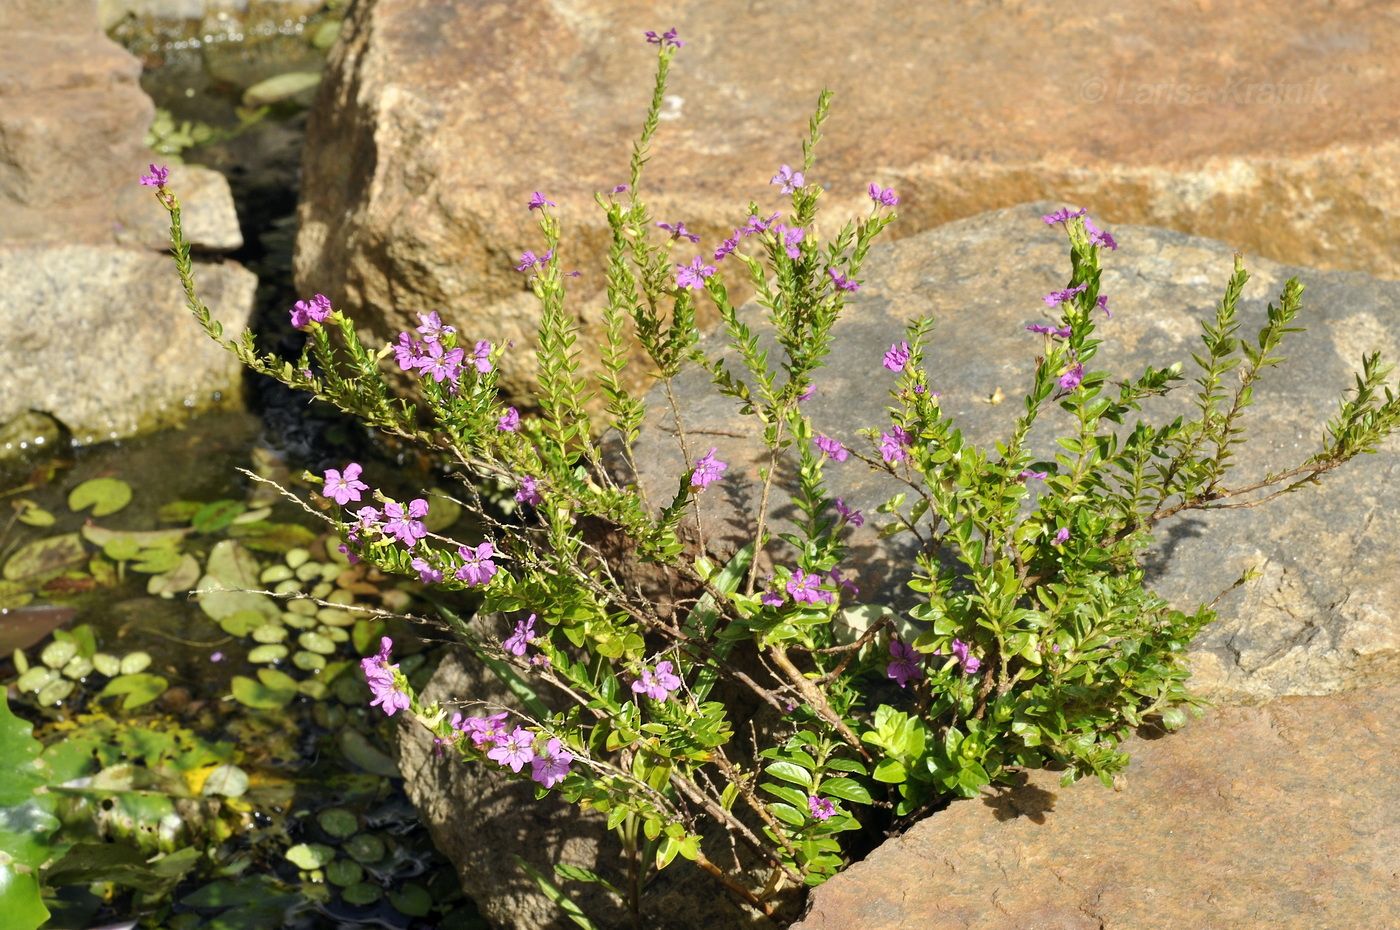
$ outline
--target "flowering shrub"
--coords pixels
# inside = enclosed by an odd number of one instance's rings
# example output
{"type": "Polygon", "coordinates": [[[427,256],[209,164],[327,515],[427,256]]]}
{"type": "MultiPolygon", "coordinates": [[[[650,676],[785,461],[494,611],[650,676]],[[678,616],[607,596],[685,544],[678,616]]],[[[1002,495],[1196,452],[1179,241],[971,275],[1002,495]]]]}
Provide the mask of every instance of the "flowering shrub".
{"type": "Polygon", "coordinates": [[[870,183],[870,212],[822,242],[813,223],[823,188],[809,180],[830,95],[821,95],[798,165],[781,165],[771,182],[792,199],[786,216],[749,205],[729,238],[703,250],[682,220],[653,221],[640,185],[672,59],[682,45],[674,31],[646,36],[659,55],[655,88],[626,182],[596,199],[611,228],[600,373],[585,378],[568,299],[556,202],[536,191],[521,208],[538,212],[542,243],[515,264],[540,302],[537,400],[532,412],[504,405],[496,388],[503,347],[448,325],[434,312],[381,350],[363,345],[350,318],[319,294],[291,310],[308,343],[299,362],[258,355],[251,334],[229,340],[196,294],[178,201],[154,166],[150,179],[171,216],[175,258],[193,313],[206,330],[250,367],[340,407],[385,432],[448,456],[476,481],[508,487],[521,507],[508,519],[468,486],[464,497],[488,531],[483,539],[451,540],[426,530],[427,501],[394,501],[368,488],[355,462],[326,472],[322,492],[352,556],[443,589],[480,593],[482,617],[506,615],[515,629],[497,642],[479,621],[456,628],[524,696],[518,707],[490,706],[463,694],[459,708],[423,703],[394,664],[390,639],[362,665],[377,707],[416,718],[446,752],[600,813],[619,832],[636,895],[646,871],[685,857],[746,902],[770,913],[786,889],[821,883],[847,862],[841,834],[913,817],[954,796],[972,796],[1021,768],[1054,765],[1110,783],[1127,762],[1118,744],[1146,719],[1174,728],[1185,721],[1185,648],[1214,613],[1176,610],[1145,587],[1142,554],[1156,523],[1185,511],[1252,506],[1308,484],[1359,453],[1374,451],[1400,420],[1380,359],[1369,355],[1316,455],[1245,485],[1226,485],[1243,412],[1301,309],[1302,286],[1289,280],[1255,340],[1239,338],[1238,301],[1247,276],[1238,261],[1196,358],[1195,415],[1156,425],[1142,418],[1142,402],[1184,386],[1181,365],[1150,369],[1120,384],[1096,368],[1098,322],[1111,314],[1100,284],[1100,258],[1118,244],[1080,209],[1044,216],[1068,238],[1069,282],[1043,299],[1061,313],[1057,325],[1027,327],[1044,336],[1013,431],[992,449],[973,445],[944,413],[922,362],[934,321],[915,320],[870,367],[888,379],[889,417],[859,443],[822,434],[803,410],[849,294],[860,290],[863,261],[900,201],[894,189],[870,183]],[[685,465],[670,499],[652,508],[636,490],[634,447],[647,408],[624,374],[638,358],[657,376],[678,425],[685,421],[669,386],[684,364],[704,365],[716,388],[752,420],[767,466],[747,545],[721,566],[703,544],[686,547],[679,531],[699,499],[727,479],[727,463],[677,433],[685,465]],[[828,487],[824,466],[854,458],[908,487],[878,509],[886,532],[915,534],[921,545],[906,583],[919,597],[900,627],[884,618],[852,636],[838,618],[856,602],[843,537],[867,519],[828,487]],[[658,565],[687,597],[660,610],[651,595],[619,580],[627,558],[658,565]],[[795,532],[773,535],[770,483],[781,462],[796,466],[795,532]],[[1028,441],[1052,405],[1067,411],[1074,424],[1052,459],[1036,460],[1028,441]],[[716,308],[732,354],[722,359],[697,349],[696,304],[703,299],[716,308]],[[380,366],[389,359],[417,377],[417,399],[394,396],[380,366]],[[753,287],[764,322],[730,303],[729,278],[753,287]],[[591,525],[627,542],[623,556],[606,554],[591,525]],[[604,442],[618,450],[619,467],[605,465],[604,442]]]}

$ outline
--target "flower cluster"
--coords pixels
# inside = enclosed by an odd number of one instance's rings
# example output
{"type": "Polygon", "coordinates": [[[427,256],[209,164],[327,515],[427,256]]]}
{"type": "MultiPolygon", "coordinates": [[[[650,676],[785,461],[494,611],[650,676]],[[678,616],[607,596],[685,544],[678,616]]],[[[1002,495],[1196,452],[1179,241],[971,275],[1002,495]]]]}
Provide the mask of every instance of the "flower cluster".
{"type": "Polygon", "coordinates": [[[318,293],[309,301],[300,300],[296,301],[290,313],[291,324],[294,328],[303,329],[311,323],[323,323],[331,314],[333,310],[330,300],[323,294],[318,293]]]}
{"type": "Polygon", "coordinates": [[[560,739],[535,732],[519,725],[507,731],[508,712],[502,712],[488,716],[466,716],[456,712],[449,723],[459,737],[468,740],[473,748],[484,752],[485,757],[518,775],[528,764],[531,768],[530,778],[546,788],[553,788],[569,775],[575,755],[566,749],[560,739]]]}

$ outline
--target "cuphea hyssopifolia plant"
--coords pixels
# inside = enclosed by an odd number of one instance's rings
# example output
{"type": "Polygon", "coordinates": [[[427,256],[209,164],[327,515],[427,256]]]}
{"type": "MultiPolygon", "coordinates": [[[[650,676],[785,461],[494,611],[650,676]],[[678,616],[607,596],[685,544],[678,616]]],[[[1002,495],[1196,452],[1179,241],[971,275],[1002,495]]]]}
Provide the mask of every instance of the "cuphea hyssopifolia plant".
{"type": "Polygon", "coordinates": [[[1179,364],[1117,383],[1093,367],[1109,299],[1101,292],[1100,255],[1118,244],[1079,210],[1044,217],[1069,235],[1070,282],[1043,300],[1061,313],[1057,324],[1027,327],[1044,338],[1023,408],[1009,436],[989,450],[970,442],[945,414],[922,361],[934,323],[918,319],[870,369],[890,382],[889,420],[852,445],[818,431],[804,409],[871,244],[894,217],[895,190],[870,184],[871,211],[822,244],[813,223],[823,188],[807,181],[830,97],[821,96],[798,168],[783,164],[771,181],[792,198],[786,217],[751,204],[729,238],[704,251],[679,217],[654,221],[639,193],[677,39],[659,35],[657,82],[626,181],[596,199],[612,231],[596,370],[584,372],[556,202],[536,191],[524,208],[539,213],[543,244],[515,263],[540,302],[535,411],[505,406],[496,387],[502,347],[464,336],[433,312],[381,350],[366,348],[350,318],[319,294],[291,311],[308,344],[297,363],[257,354],[251,333],[230,341],[196,295],[178,201],[156,168],[147,179],[171,214],[175,259],[193,313],[205,329],[250,367],[340,407],[383,431],[447,455],[472,478],[463,493],[486,535],[459,542],[427,530],[427,500],[396,501],[369,490],[356,463],[326,473],[322,492],[353,556],[446,590],[479,592],[482,608],[473,624],[445,614],[472,648],[521,698],[507,708],[465,696],[452,708],[422,702],[393,663],[391,641],[363,663],[376,707],[413,714],[446,751],[601,813],[621,837],[634,896],[650,868],[689,858],[738,896],[766,911],[782,888],[821,882],[844,865],[840,833],[912,816],[949,796],[971,796],[1020,767],[1065,766],[1067,779],[1093,773],[1109,784],[1126,761],[1119,742],[1147,717],[1177,727],[1189,705],[1183,651],[1213,611],[1179,612],[1146,588],[1141,557],[1155,523],[1183,511],[1251,506],[1309,483],[1358,453],[1374,451],[1400,417],[1378,356],[1369,356],[1316,456],[1244,486],[1224,485],[1244,409],[1300,310],[1301,286],[1290,280],[1255,340],[1239,338],[1238,302],[1247,276],[1238,262],[1213,320],[1205,322],[1194,413],[1157,426],[1141,419],[1141,404],[1182,384],[1179,364]],[[688,434],[674,378],[691,361],[707,368],[717,389],[753,420],[764,466],[747,545],[721,565],[707,543],[698,502],[726,477],[727,464],[688,434]],[[908,487],[879,508],[886,534],[913,533],[919,544],[909,584],[920,600],[898,624],[889,615],[858,630],[845,622],[858,594],[843,569],[848,531],[867,519],[827,488],[825,463],[855,458],[908,487]],[[647,500],[634,451],[648,407],[628,369],[641,363],[660,385],[685,463],[668,501],[647,500]],[[1036,459],[1029,439],[1045,413],[1058,406],[1073,424],[1052,459],[1036,459]],[[794,468],[792,529],[774,536],[770,508],[775,474],[794,468]],[[725,355],[698,349],[697,300],[711,302],[729,339],[725,355]],[[625,570],[640,561],[660,569],[683,596],[666,605],[625,570]],[[763,321],[734,307],[726,281],[729,271],[752,287],[763,321]],[[417,401],[394,395],[384,375],[390,365],[417,376],[417,401]],[[518,507],[509,517],[477,492],[491,481],[513,490],[518,507]],[[496,615],[512,630],[503,640],[489,632],[496,615]]]}

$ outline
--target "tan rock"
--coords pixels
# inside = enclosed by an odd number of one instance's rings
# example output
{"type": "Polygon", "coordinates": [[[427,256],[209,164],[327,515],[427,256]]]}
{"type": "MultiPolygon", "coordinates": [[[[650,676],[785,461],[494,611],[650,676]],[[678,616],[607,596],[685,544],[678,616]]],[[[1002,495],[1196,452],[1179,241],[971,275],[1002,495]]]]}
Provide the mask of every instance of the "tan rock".
{"type": "Polygon", "coordinates": [[[1291,698],[1257,708],[1224,708],[1166,738],[1130,742],[1133,761],[1120,792],[1109,791],[1096,782],[1061,788],[1054,773],[1032,771],[1023,786],[979,801],[959,801],[880,846],[873,854],[816,890],[800,930],[1141,930],[1160,927],[1199,930],[1324,930],[1400,926],[1400,778],[1393,762],[1400,750],[1394,719],[1400,708],[1400,687],[1320,698],[1291,698]]]}
{"type": "MultiPolygon", "coordinates": [[[[565,261],[585,272],[573,289],[586,298],[600,289],[605,223],[590,198],[620,181],[645,106],[653,61],[640,32],[677,23],[687,44],[680,52],[646,186],[658,219],[685,219],[710,249],[738,221],[749,198],[776,209],[782,200],[767,181],[780,162],[795,162],[811,106],[823,85],[838,92],[812,181],[824,184],[839,214],[862,202],[867,180],[893,183],[903,198],[899,236],[958,218],[1043,197],[1090,206],[1107,221],[1145,223],[1210,236],[1251,252],[1298,264],[1400,276],[1400,116],[1394,91],[1400,31],[1394,12],[1366,3],[1305,0],[1280,18],[1275,3],[1045,2],[939,4],[793,0],[761,4],[684,0],[661,13],[643,0],[450,4],[432,0],[365,0],[351,10],[310,127],[296,269],[300,290],[328,293],[386,339],[421,311],[440,310],[475,337],[518,341],[533,334],[535,310],[512,266],[515,255],[540,241],[525,200],[537,188],[559,201],[566,232],[565,261]]],[[[529,384],[528,371],[515,368],[515,385],[529,384]]]]}

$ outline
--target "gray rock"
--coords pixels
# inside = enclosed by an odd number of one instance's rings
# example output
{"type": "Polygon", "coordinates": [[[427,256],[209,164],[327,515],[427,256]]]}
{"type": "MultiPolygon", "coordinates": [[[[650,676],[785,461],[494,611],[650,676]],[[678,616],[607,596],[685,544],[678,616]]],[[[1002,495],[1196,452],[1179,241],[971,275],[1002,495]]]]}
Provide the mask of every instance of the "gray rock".
{"type": "MultiPolygon", "coordinates": [[[[194,410],[236,401],[242,372],[236,359],[209,340],[185,309],[179,282],[169,257],[110,246],[0,246],[0,326],[6,337],[0,344],[0,423],[31,409],[55,416],[81,444],[125,436],[178,422],[194,410]]],[[[198,265],[196,271],[202,296],[230,333],[248,325],[257,278],[234,262],[198,265]]]]}
{"type": "Polygon", "coordinates": [[[815,891],[800,930],[1138,930],[1149,928],[1272,930],[1400,926],[1400,806],[1394,804],[1400,785],[1394,761],[1400,750],[1394,719],[1400,708],[1400,689],[1394,687],[1321,697],[1283,699],[1262,707],[1224,708],[1163,739],[1129,741],[1132,763],[1118,793],[1091,780],[1062,789],[1054,772],[1031,772],[1022,786],[977,800],[960,800],[909,829],[815,891]]]}
{"type": "MultiPolygon", "coordinates": [[[[1150,563],[1156,588],[1184,610],[1215,597],[1251,566],[1263,566],[1263,576],[1221,601],[1219,622],[1204,633],[1192,655],[1195,688],[1219,700],[1250,701],[1288,694],[1318,694],[1395,679],[1400,670],[1400,542],[1385,515],[1400,510],[1400,444],[1392,441],[1381,456],[1364,458],[1326,477],[1322,485],[1255,509],[1218,512],[1163,524],[1150,563]]],[[[1024,332],[1026,323],[1049,320],[1039,296],[1064,285],[1069,275],[1065,237],[1039,220],[1045,204],[992,212],[872,250],[864,281],[836,331],[835,346],[807,408],[819,430],[855,447],[867,442],[856,432],[886,423],[887,388],[894,382],[879,360],[910,318],[930,312],[938,323],[926,364],[943,405],[972,439],[987,444],[1009,431],[1041,337],[1024,332]],[[987,402],[1000,389],[1005,403],[987,402]]],[[[1241,332],[1256,332],[1266,304],[1293,274],[1307,285],[1302,323],[1310,329],[1285,345],[1289,364],[1268,374],[1245,421],[1252,438],[1237,454],[1235,485],[1310,455],[1364,351],[1378,349],[1400,361],[1400,284],[1357,274],[1292,268],[1252,258],[1241,332]]],[[[1104,286],[1115,314],[1098,331],[1106,341],[1094,363],[1120,377],[1180,360],[1190,367],[1202,317],[1213,312],[1231,270],[1231,249],[1220,243],[1159,229],[1127,226],[1112,229],[1123,247],[1105,255],[1104,286]]],[[[724,552],[741,546],[758,499],[760,461],[750,422],[711,388],[703,371],[682,373],[674,389],[684,400],[682,424],[697,455],[714,445],[731,467],[726,480],[701,495],[703,531],[724,552]]],[[[874,507],[901,488],[853,460],[827,468],[829,488],[868,515],[865,527],[852,531],[850,563],[865,594],[885,604],[899,604],[911,551],[907,535],[879,541],[874,507]]],[[[643,488],[653,503],[667,499],[684,470],[665,398],[654,390],[649,419],[637,449],[643,488]]],[[[789,500],[780,478],[774,510],[781,516],[789,500]]]]}

